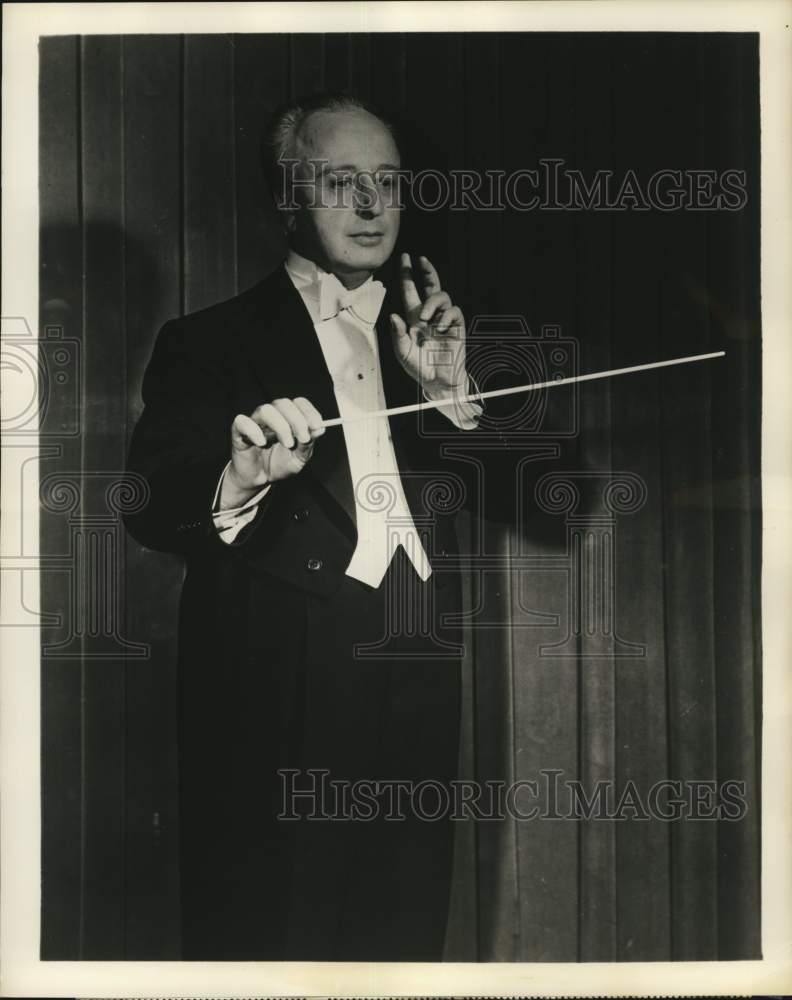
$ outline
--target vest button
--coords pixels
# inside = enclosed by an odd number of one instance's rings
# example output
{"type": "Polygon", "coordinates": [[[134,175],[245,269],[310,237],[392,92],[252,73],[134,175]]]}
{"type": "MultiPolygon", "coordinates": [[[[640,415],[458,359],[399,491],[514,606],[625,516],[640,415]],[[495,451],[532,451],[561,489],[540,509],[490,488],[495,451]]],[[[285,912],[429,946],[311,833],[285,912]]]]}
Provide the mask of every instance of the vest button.
{"type": "Polygon", "coordinates": [[[292,516],[294,520],[299,521],[304,520],[308,517],[309,513],[308,509],[304,508],[300,508],[293,511],[292,516]]]}
{"type": "Polygon", "coordinates": [[[316,557],[312,557],[307,560],[306,566],[309,571],[318,571],[322,569],[323,564],[322,560],[316,557]]]}

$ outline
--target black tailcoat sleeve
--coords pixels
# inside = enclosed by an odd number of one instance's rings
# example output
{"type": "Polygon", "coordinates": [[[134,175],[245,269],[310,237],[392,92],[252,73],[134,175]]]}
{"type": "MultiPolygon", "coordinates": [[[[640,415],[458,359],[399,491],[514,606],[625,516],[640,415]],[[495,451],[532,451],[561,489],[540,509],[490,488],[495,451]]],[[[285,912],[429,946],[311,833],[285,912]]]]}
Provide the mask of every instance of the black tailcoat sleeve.
{"type": "Polygon", "coordinates": [[[152,549],[185,552],[200,539],[205,540],[211,526],[208,517],[217,483],[229,459],[230,443],[228,417],[232,404],[224,368],[222,335],[213,340],[203,334],[206,327],[199,323],[176,320],[165,324],[158,336],[142,385],[144,411],[133,433],[127,468],[146,479],[149,492],[147,505],[126,518],[127,528],[140,543],[152,549]]]}

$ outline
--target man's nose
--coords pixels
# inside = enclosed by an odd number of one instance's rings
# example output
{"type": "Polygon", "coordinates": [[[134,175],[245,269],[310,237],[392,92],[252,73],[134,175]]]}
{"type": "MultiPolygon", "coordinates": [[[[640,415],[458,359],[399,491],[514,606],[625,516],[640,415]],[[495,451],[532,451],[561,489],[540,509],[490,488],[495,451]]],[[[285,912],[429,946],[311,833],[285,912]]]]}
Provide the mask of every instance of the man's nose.
{"type": "Polygon", "coordinates": [[[383,213],[383,205],[381,195],[376,184],[369,177],[359,177],[355,189],[355,212],[363,218],[370,218],[378,216],[383,213]]]}

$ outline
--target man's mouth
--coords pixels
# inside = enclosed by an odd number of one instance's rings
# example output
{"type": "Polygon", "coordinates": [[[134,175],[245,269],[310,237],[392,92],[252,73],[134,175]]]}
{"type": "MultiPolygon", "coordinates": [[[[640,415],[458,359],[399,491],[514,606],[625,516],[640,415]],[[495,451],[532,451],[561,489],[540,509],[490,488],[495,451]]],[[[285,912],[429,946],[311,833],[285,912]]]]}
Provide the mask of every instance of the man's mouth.
{"type": "Polygon", "coordinates": [[[372,231],[363,231],[350,234],[350,238],[351,238],[364,245],[373,245],[379,242],[385,234],[381,231],[370,230],[372,231]]]}

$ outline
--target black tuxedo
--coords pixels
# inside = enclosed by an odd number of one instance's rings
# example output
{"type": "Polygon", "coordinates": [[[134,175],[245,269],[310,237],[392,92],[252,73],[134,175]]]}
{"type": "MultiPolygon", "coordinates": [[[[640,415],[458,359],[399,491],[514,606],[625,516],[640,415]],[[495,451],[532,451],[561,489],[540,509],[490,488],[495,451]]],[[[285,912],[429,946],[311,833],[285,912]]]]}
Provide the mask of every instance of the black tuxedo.
{"type": "MultiPolygon", "coordinates": [[[[338,415],[333,388],[310,317],[282,266],[252,289],[222,304],[168,323],[160,332],[143,384],[144,411],[133,434],[127,467],[147,479],[151,495],[144,509],[126,519],[129,530],[145,547],[184,553],[186,568],[179,623],[179,685],[180,809],[184,958],[192,959],[438,960],[441,956],[451,872],[452,825],[448,820],[278,821],[284,784],[276,769],[327,769],[331,778],[451,781],[456,774],[460,699],[460,634],[440,622],[444,612],[460,609],[459,577],[442,566],[457,550],[452,510],[443,510],[455,472],[439,460],[438,432],[453,437],[461,433],[438,411],[391,419],[391,430],[407,499],[435,572],[422,584],[403,554],[395,558],[381,587],[375,590],[344,575],[356,543],[353,487],[341,428],[327,429],[303,472],[273,486],[254,519],[230,545],[220,539],[210,519],[211,500],[228,457],[232,418],[274,398],[306,396],[326,418],[338,415]]],[[[387,302],[377,326],[387,405],[419,401],[421,389],[401,370],[391,348],[387,302]]]]}

